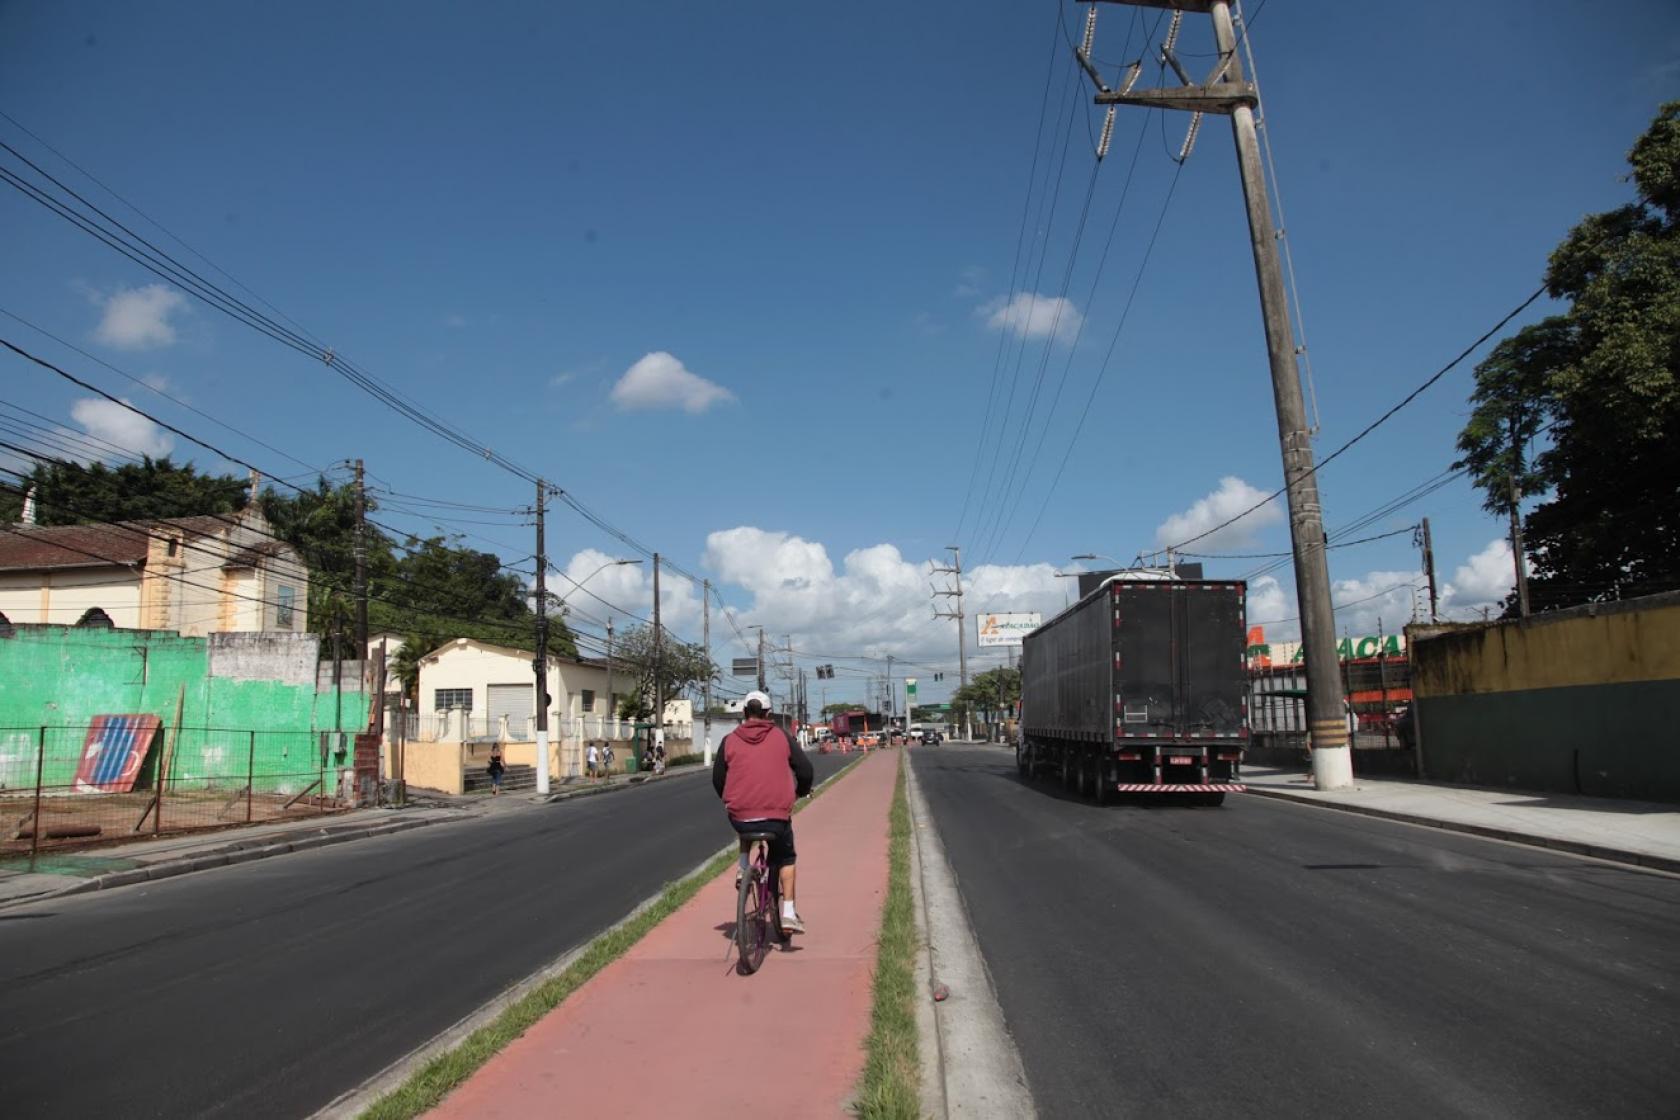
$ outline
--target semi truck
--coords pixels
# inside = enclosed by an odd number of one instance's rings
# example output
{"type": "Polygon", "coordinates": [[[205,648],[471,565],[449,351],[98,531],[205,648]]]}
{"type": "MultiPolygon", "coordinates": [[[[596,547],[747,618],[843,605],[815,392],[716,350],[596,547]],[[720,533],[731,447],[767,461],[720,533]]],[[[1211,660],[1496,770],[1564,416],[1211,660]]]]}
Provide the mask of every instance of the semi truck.
{"type": "Polygon", "coordinates": [[[1246,658],[1246,585],[1240,581],[1129,578],[1123,573],[1107,579],[1073,605],[1024,637],[1022,655],[1022,722],[1017,744],[1017,768],[1023,778],[1052,778],[1068,789],[1105,805],[1119,795],[1166,795],[1190,804],[1220,805],[1228,792],[1241,792],[1240,765],[1248,737],[1246,658]]]}

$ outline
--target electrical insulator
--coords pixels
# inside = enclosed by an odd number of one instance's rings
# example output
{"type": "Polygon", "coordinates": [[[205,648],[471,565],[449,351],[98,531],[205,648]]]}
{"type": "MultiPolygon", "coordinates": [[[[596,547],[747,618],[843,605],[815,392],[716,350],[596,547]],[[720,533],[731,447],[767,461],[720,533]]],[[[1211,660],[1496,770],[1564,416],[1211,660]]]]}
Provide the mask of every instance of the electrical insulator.
{"type": "Polygon", "coordinates": [[[1141,61],[1133,63],[1128,69],[1120,93],[1125,94],[1129,93],[1141,75],[1141,61]]]}
{"type": "Polygon", "coordinates": [[[1096,157],[1099,162],[1105,157],[1110,145],[1114,126],[1116,105],[1110,105],[1107,111],[1100,140],[1096,152],[1096,157]]]}
{"type": "Polygon", "coordinates": [[[1085,27],[1081,53],[1088,58],[1094,47],[1094,39],[1097,17],[1097,9],[1094,3],[1088,11],[1085,27]]]}
{"type": "Polygon", "coordinates": [[[1197,111],[1192,116],[1182,148],[1176,161],[1182,164],[1187,160],[1193,148],[1201,125],[1203,114],[1197,111]]]}
{"type": "Polygon", "coordinates": [[[1163,43],[1162,49],[1163,53],[1169,53],[1174,50],[1181,26],[1183,15],[1182,10],[1175,10],[1172,15],[1168,31],[1163,43]]]}

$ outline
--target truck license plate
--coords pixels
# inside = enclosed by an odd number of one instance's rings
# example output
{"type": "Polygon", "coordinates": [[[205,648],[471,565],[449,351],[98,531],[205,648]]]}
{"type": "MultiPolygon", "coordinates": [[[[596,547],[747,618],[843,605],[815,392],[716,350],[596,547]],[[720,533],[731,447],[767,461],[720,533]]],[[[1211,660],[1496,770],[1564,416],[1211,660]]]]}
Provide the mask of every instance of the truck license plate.
{"type": "Polygon", "coordinates": [[[1168,759],[1169,764],[1191,764],[1194,760],[1192,756],[1170,756],[1168,759]]]}

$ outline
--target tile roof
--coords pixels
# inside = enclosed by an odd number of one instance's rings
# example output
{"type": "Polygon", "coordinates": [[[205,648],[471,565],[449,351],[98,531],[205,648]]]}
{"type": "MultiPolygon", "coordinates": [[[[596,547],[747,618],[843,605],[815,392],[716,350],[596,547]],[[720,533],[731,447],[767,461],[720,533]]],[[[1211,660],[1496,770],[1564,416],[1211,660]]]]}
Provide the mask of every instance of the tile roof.
{"type": "Polygon", "coordinates": [[[117,565],[130,566],[144,563],[150,538],[174,530],[188,536],[209,536],[228,530],[230,518],[203,516],[147,521],[135,521],[57,526],[0,526],[0,570],[36,570],[117,565]]]}

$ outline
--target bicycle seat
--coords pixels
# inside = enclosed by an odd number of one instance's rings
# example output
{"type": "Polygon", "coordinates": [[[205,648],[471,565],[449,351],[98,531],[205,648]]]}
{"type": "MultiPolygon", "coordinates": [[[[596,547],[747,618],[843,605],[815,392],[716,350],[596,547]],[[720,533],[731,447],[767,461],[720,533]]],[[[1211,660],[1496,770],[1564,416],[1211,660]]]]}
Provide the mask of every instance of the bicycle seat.
{"type": "Polygon", "coordinates": [[[777,838],[777,833],[758,831],[738,834],[743,845],[761,841],[771,841],[777,838]]]}

